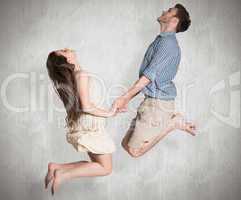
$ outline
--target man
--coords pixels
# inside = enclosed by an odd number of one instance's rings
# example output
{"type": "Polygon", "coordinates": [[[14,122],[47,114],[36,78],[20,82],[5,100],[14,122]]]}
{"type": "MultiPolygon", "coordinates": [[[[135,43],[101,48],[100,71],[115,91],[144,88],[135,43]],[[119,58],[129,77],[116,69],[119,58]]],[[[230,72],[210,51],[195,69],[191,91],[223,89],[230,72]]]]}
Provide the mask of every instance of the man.
{"type": "Polygon", "coordinates": [[[139,78],[127,92],[115,100],[112,106],[116,112],[122,112],[126,111],[128,102],[140,92],[144,93],[145,97],[138,108],[136,117],[132,121],[130,127],[122,141],[123,148],[133,157],[138,157],[142,155],[150,149],[165,136],[173,130],[178,129],[183,130],[195,136],[195,125],[185,121],[183,116],[179,113],[174,113],[174,102],[176,95],[176,87],[172,81],[176,74],[180,62],[181,52],[176,37],[176,33],[183,32],[187,30],[191,23],[189,14],[182,4],[177,4],[163,13],[157,20],[160,25],[160,33],[150,45],[146,52],[139,71],[139,78]]]}

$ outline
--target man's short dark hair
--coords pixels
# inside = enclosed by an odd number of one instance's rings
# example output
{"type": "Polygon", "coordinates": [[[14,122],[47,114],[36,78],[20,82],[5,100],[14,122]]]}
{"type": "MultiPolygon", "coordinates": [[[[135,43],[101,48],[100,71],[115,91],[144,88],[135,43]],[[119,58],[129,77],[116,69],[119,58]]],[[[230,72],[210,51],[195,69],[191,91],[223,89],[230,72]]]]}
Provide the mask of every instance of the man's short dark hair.
{"type": "Polygon", "coordinates": [[[179,33],[177,32],[182,32],[186,31],[189,27],[191,23],[190,17],[189,14],[184,6],[180,4],[176,4],[175,7],[176,9],[177,7],[177,12],[176,16],[179,20],[178,24],[177,25],[176,32],[179,33]]]}

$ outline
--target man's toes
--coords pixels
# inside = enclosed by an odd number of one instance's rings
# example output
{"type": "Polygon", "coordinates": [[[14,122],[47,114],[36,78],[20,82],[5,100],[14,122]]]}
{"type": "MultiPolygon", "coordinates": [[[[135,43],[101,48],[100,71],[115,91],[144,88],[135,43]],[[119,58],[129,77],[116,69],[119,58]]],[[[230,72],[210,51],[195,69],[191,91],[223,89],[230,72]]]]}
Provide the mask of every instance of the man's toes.
{"type": "Polygon", "coordinates": [[[191,124],[189,124],[188,127],[193,130],[195,130],[196,129],[195,125],[191,124]]]}
{"type": "Polygon", "coordinates": [[[196,135],[194,131],[196,129],[194,129],[190,126],[186,128],[186,131],[192,135],[195,136],[196,135]]]}

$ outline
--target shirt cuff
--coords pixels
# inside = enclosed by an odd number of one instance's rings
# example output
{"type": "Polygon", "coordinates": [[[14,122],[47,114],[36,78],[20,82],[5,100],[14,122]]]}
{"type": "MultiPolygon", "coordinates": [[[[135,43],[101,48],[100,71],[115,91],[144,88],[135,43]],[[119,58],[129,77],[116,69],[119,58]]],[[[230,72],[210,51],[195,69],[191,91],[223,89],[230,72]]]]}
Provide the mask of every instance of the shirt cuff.
{"type": "Polygon", "coordinates": [[[153,82],[154,81],[156,76],[156,72],[152,69],[149,67],[147,67],[143,72],[142,74],[147,77],[147,78],[153,82]]]}

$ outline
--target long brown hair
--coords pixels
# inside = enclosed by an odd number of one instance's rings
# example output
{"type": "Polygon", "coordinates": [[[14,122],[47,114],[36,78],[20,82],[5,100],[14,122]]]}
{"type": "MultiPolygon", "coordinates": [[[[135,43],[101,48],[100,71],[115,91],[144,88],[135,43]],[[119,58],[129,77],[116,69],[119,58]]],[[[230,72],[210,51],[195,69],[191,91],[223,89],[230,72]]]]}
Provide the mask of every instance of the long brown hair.
{"type": "Polygon", "coordinates": [[[80,100],[79,96],[77,92],[77,85],[75,77],[74,64],[72,64],[68,63],[66,57],[59,55],[56,54],[53,50],[48,56],[46,64],[49,76],[52,81],[55,90],[58,95],[62,101],[65,107],[67,115],[65,119],[66,122],[68,127],[71,127],[78,119],[81,114],[80,100]]]}

